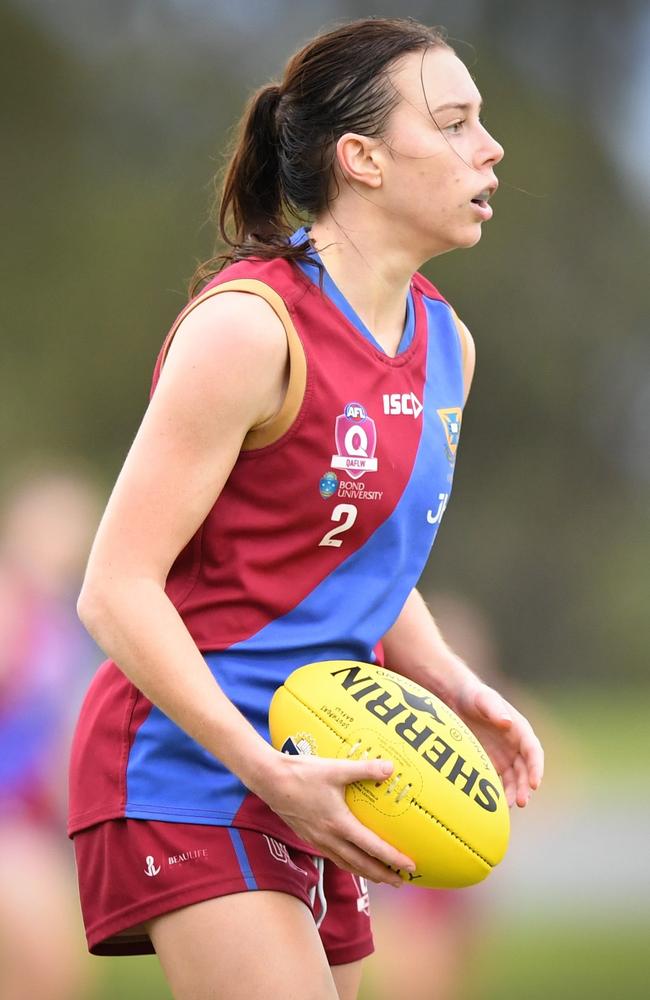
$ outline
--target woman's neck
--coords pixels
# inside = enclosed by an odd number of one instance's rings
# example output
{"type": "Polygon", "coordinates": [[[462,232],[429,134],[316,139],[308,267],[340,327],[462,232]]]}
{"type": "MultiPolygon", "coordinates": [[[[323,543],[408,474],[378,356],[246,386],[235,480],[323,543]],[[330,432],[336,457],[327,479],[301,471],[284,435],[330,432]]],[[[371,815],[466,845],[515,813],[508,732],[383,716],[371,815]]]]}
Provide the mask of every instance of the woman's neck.
{"type": "Polygon", "coordinates": [[[359,226],[345,229],[328,217],[314,222],[310,230],[310,237],[330,276],[341,292],[387,354],[394,356],[397,352],[404,328],[409,287],[413,271],[412,261],[395,246],[387,248],[377,236],[359,226]]]}

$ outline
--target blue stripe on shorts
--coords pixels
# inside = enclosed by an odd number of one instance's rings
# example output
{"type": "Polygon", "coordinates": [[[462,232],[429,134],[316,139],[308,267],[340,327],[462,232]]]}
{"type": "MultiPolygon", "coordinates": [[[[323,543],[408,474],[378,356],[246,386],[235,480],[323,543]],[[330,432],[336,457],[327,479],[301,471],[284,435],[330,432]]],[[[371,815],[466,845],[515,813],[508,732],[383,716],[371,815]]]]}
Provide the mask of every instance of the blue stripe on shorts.
{"type": "Polygon", "coordinates": [[[243,842],[241,835],[238,829],[234,828],[228,828],[228,830],[246,886],[250,890],[256,890],[258,889],[243,842]]]}

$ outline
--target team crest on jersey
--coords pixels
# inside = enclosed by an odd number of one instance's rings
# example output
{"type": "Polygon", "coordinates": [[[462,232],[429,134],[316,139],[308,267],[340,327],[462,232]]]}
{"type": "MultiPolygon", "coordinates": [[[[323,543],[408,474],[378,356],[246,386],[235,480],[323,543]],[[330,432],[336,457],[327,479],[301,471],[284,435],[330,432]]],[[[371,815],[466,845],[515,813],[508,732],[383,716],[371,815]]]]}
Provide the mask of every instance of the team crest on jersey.
{"type": "Polygon", "coordinates": [[[437,410],[438,415],[443,425],[446,439],[446,452],[449,462],[453,464],[455,461],[460,432],[462,417],[462,410],[458,407],[453,407],[449,408],[442,408],[437,410]]]}
{"type": "Polygon", "coordinates": [[[359,479],[364,473],[377,471],[378,463],[375,455],[377,443],[377,434],[375,422],[368,414],[362,403],[351,402],[345,405],[343,413],[337,416],[335,424],[335,442],[338,453],[332,456],[331,464],[332,468],[344,470],[353,479],[359,479]]]}

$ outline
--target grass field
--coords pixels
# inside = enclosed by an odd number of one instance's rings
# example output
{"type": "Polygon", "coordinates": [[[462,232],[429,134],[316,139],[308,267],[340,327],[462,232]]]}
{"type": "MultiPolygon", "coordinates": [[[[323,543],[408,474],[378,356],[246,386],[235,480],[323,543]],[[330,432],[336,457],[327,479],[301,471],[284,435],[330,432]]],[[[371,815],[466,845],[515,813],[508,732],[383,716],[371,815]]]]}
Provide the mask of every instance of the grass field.
{"type": "Polygon", "coordinates": [[[532,923],[497,926],[484,941],[479,974],[470,972],[463,1000],[503,1000],[508,997],[527,1000],[641,1000],[648,997],[647,945],[650,932],[650,920],[644,925],[619,925],[565,923],[563,914],[553,925],[532,923]]]}
{"type": "MultiPolygon", "coordinates": [[[[650,926],[604,927],[577,926],[559,921],[553,924],[502,923],[491,929],[468,964],[457,1000],[582,1000],[644,1000],[648,995],[647,961],[645,957],[650,926]]],[[[370,962],[361,1000],[374,1000],[373,967],[370,962]]],[[[435,970],[424,964],[424,969],[435,984],[435,970]]],[[[435,1000],[434,986],[430,997],[435,1000]]]]}

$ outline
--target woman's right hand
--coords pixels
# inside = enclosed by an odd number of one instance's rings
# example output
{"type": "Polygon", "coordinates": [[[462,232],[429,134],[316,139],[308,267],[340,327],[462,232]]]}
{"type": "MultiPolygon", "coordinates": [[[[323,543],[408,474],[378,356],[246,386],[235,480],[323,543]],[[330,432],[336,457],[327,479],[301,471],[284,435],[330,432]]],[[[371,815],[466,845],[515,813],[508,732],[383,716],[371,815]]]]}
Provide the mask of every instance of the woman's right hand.
{"type": "Polygon", "coordinates": [[[415,870],[414,861],[387,843],[365,826],[352,813],[345,802],[345,786],[360,780],[385,781],[393,771],[393,764],[384,760],[356,760],[344,761],[304,755],[286,755],[273,750],[268,769],[262,767],[251,790],[266,802],[294,832],[341,868],[375,882],[385,882],[396,887],[403,885],[401,877],[389,869],[415,870]]]}

